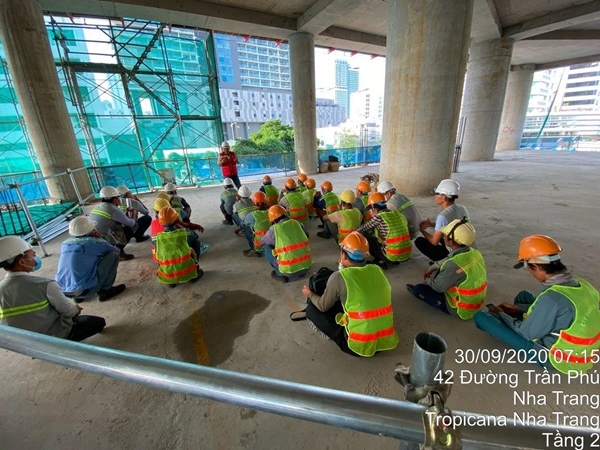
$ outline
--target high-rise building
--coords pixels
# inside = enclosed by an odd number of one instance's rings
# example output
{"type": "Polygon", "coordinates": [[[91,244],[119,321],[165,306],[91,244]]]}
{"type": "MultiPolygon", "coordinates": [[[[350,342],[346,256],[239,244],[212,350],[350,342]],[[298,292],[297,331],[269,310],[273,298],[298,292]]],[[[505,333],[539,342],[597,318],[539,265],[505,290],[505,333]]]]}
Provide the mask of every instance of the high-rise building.
{"type": "Polygon", "coordinates": [[[382,89],[366,88],[354,92],[350,95],[352,108],[350,114],[350,118],[356,121],[363,122],[374,122],[380,124],[382,123],[383,115],[383,107],[384,97],[382,89]]]}
{"type": "Polygon", "coordinates": [[[335,93],[334,95],[335,103],[341,106],[345,111],[348,116],[352,110],[350,97],[352,93],[358,91],[359,81],[359,73],[358,69],[350,68],[349,64],[346,60],[336,59],[335,62],[335,93]]]}
{"type": "MultiPolygon", "coordinates": [[[[229,139],[245,139],[258,130],[264,122],[275,119],[281,120],[284,124],[293,125],[293,117],[289,55],[289,45],[283,42],[215,33],[214,37],[219,79],[219,90],[221,102],[221,114],[225,136],[229,139]]],[[[323,99],[317,99],[317,126],[337,125],[345,119],[345,115],[340,107],[323,99]]]]}
{"type": "Polygon", "coordinates": [[[575,65],[566,68],[562,78],[555,103],[559,107],[554,110],[565,111],[600,111],[600,62],[594,62],[575,65]]]}
{"type": "Polygon", "coordinates": [[[547,70],[535,72],[529,97],[528,112],[532,114],[537,113],[544,113],[548,111],[556,88],[555,83],[555,78],[556,70],[547,70]]]}

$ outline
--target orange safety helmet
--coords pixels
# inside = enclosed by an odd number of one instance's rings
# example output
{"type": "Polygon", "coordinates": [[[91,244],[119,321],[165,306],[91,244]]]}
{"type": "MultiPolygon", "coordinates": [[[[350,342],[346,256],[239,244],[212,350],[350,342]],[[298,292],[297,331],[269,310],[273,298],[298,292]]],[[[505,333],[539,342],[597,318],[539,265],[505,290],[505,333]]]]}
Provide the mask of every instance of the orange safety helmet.
{"type": "Polygon", "coordinates": [[[178,213],[170,206],[166,206],[159,211],[158,220],[161,225],[166,225],[171,224],[178,221],[179,217],[178,213]]]}
{"type": "Polygon", "coordinates": [[[306,174],[302,173],[301,172],[298,176],[298,180],[304,183],[305,182],[306,182],[308,178],[306,174]]]}
{"type": "Polygon", "coordinates": [[[265,193],[260,191],[256,191],[252,196],[252,200],[255,205],[264,204],[268,203],[267,202],[267,197],[265,193]]]}
{"type": "Polygon", "coordinates": [[[355,189],[360,191],[364,193],[369,193],[371,189],[370,184],[367,182],[363,180],[364,181],[360,181],[356,186],[355,189]]]}
{"type": "Polygon", "coordinates": [[[273,222],[282,216],[286,214],[286,211],[282,206],[278,205],[272,205],[268,210],[268,218],[270,222],[273,222]]]}
{"type": "Polygon", "coordinates": [[[562,249],[556,241],[548,236],[542,235],[531,235],[524,238],[520,241],[518,254],[519,262],[513,266],[517,268],[523,267],[526,262],[542,264],[560,260],[558,253],[562,251],[562,249]]]}
{"type": "Polygon", "coordinates": [[[310,178],[308,178],[305,183],[305,186],[310,189],[314,188],[316,187],[316,183],[314,179],[310,178]]]}
{"type": "Polygon", "coordinates": [[[371,206],[374,204],[381,203],[385,203],[386,201],[384,193],[374,192],[369,195],[368,199],[367,206],[371,206]]]}
{"type": "Polygon", "coordinates": [[[330,192],[333,192],[333,187],[331,182],[327,181],[326,181],[321,184],[321,188],[322,190],[326,190],[330,192]]]}
{"type": "Polygon", "coordinates": [[[294,179],[290,178],[288,178],[285,183],[285,187],[289,189],[296,189],[297,187],[297,185],[294,179]]]}
{"type": "Polygon", "coordinates": [[[269,175],[265,175],[262,180],[264,184],[265,183],[271,183],[272,181],[271,177],[269,175]]]}
{"type": "Polygon", "coordinates": [[[361,233],[353,232],[346,236],[340,244],[340,246],[344,252],[348,255],[350,259],[357,261],[363,261],[368,254],[369,249],[369,245],[367,240],[361,233]]]}

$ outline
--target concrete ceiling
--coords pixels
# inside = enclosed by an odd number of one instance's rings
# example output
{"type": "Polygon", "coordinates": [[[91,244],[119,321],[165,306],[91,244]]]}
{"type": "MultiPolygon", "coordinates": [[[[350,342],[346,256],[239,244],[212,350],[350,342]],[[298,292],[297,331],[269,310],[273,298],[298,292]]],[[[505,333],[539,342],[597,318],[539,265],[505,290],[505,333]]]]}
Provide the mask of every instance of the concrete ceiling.
{"type": "MultiPolygon", "coordinates": [[[[276,39],[285,39],[295,31],[306,31],[315,34],[315,45],[365,53],[384,55],[387,30],[387,0],[128,0],[39,0],[44,10],[50,12],[137,18],[155,20],[174,24],[244,35],[250,35],[276,39]]],[[[480,41],[503,37],[515,39],[512,65],[535,64],[537,69],[542,69],[600,60],[600,1],[578,0],[475,0],[471,38],[480,41]]]]}

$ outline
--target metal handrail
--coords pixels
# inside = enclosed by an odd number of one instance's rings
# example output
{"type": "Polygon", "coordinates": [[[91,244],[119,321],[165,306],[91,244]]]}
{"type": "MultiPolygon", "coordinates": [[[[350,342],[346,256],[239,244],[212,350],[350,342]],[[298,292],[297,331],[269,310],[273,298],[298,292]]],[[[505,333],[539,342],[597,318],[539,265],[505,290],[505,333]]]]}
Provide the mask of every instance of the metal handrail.
{"type": "MultiPolygon", "coordinates": [[[[38,334],[3,325],[0,329],[0,347],[35,358],[79,370],[91,373],[162,389],[313,422],[414,442],[423,442],[425,435],[422,419],[426,407],[407,402],[368,396],[197,365],[84,344],[38,334]]],[[[588,443],[597,430],[554,425],[540,426],[517,426],[509,420],[507,426],[461,427],[463,448],[507,449],[546,448],[544,433],[559,433],[563,436],[583,436],[588,443]],[[513,426],[515,432],[509,432],[513,426]]],[[[491,417],[466,412],[454,411],[454,416],[478,418],[491,417]]]]}

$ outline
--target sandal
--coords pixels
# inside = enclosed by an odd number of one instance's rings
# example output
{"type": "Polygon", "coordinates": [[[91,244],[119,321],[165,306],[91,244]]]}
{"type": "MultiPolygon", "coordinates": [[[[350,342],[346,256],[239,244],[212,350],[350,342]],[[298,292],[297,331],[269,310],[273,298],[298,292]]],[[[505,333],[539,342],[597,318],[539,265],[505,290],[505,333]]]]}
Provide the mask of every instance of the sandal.
{"type": "Polygon", "coordinates": [[[305,310],[301,310],[299,311],[295,311],[290,314],[290,319],[293,321],[299,321],[306,320],[306,312],[305,310]]]}

